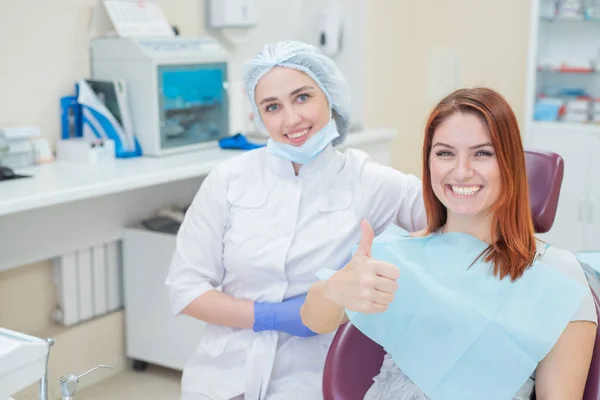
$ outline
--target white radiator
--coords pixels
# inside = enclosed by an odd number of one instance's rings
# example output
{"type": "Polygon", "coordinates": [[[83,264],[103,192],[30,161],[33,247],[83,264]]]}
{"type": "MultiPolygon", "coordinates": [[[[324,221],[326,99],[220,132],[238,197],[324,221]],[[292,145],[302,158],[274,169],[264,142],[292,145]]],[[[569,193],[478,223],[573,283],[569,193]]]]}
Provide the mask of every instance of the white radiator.
{"type": "Polygon", "coordinates": [[[57,299],[57,307],[52,316],[56,322],[66,326],[70,326],[108,313],[123,308],[121,245],[120,240],[110,243],[102,244],[54,258],[52,267],[57,299]]]}

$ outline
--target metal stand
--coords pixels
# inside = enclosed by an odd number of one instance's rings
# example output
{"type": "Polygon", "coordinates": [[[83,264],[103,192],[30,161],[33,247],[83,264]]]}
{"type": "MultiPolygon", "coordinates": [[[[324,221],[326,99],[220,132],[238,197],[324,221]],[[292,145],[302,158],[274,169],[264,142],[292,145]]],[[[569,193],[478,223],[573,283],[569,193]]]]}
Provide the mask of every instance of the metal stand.
{"type": "Polygon", "coordinates": [[[78,376],[71,374],[61,377],[60,382],[62,398],[64,400],[73,400],[74,398],[78,383],[79,383],[79,379],[92,372],[100,368],[113,368],[110,366],[104,365],[100,365],[78,376]]]}
{"type": "MultiPolygon", "coordinates": [[[[79,379],[100,368],[114,368],[107,365],[100,365],[78,376],[73,374],[69,374],[60,378],[60,384],[62,399],[65,400],[74,400],[75,393],[79,382],[79,379]]],[[[48,344],[48,352],[46,360],[46,366],[44,376],[41,378],[39,388],[39,400],[48,400],[48,394],[49,390],[48,385],[48,367],[51,347],[56,343],[52,338],[47,338],[46,340],[48,344]]]]}
{"type": "Polygon", "coordinates": [[[46,341],[48,344],[48,353],[46,358],[45,367],[45,372],[40,382],[39,391],[39,400],[48,400],[48,368],[50,352],[51,347],[54,345],[55,341],[51,338],[47,338],[46,341]]]}

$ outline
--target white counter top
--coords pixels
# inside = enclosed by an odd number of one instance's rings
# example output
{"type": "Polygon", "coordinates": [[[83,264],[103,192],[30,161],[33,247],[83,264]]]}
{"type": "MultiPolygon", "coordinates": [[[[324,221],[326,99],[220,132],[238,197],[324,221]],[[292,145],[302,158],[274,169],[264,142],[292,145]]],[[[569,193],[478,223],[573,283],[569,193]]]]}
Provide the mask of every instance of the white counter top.
{"type": "MultiPolygon", "coordinates": [[[[142,157],[127,159],[119,159],[112,163],[98,165],[73,162],[59,161],[49,164],[15,170],[19,174],[32,175],[32,177],[0,182],[0,216],[63,203],[85,199],[206,175],[217,165],[227,159],[242,152],[215,148],[158,158],[142,157]]],[[[381,129],[351,133],[341,148],[356,147],[373,142],[388,141],[394,138],[395,130],[381,129]]]]}

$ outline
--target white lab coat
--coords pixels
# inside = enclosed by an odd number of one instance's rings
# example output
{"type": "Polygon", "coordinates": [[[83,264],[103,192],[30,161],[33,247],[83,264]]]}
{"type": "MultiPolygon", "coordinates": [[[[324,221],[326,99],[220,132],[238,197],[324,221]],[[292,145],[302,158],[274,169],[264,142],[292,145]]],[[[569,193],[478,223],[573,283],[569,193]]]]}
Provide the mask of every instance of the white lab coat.
{"type": "MultiPolygon", "coordinates": [[[[426,221],[419,178],[370,162],[366,154],[355,149],[341,153],[330,146],[295,175],[291,163],[267,153],[264,148],[251,151],[220,164],[207,176],[187,213],[177,237],[177,244],[166,283],[174,314],[178,314],[193,300],[207,291],[217,288],[237,298],[259,301],[277,302],[306,292],[317,280],[315,273],[322,268],[341,268],[349,258],[352,247],[358,243],[360,236],[360,219],[366,217],[378,235],[392,222],[410,231],[424,228],[426,221]]],[[[208,325],[195,353],[184,368],[181,391],[188,393],[201,393],[213,399],[230,399],[245,392],[245,400],[303,399],[317,400],[322,398],[321,383],[325,358],[334,333],[303,338],[273,331],[257,333],[250,329],[237,329],[208,325]]]]}

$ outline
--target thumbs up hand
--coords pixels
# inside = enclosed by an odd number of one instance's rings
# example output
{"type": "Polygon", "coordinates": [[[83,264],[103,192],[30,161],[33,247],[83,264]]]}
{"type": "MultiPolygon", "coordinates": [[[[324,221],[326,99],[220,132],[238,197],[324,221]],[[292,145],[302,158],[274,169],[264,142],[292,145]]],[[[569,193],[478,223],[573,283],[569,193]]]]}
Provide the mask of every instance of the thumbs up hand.
{"type": "Polygon", "coordinates": [[[331,277],[327,282],[326,294],[329,300],[343,307],[352,311],[366,313],[376,313],[385,311],[393,300],[395,292],[398,286],[396,282],[401,272],[395,265],[382,261],[372,260],[371,255],[371,250],[374,237],[373,229],[367,221],[363,220],[361,224],[361,237],[357,251],[348,263],[331,277]]]}

